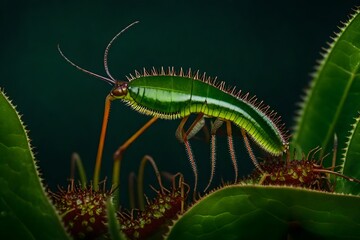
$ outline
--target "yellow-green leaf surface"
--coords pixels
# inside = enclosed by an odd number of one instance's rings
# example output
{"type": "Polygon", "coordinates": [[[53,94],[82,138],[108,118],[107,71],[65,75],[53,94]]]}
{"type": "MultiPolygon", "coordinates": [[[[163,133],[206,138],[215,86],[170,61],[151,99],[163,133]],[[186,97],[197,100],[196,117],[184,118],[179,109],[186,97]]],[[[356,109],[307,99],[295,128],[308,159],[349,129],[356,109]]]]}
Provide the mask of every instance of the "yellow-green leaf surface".
{"type": "Polygon", "coordinates": [[[179,219],[172,228],[168,238],[172,240],[184,239],[277,239],[360,239],[360,197],[354,196],[319,192],[296,188],[246,185],[226,187],[211,194],[196,204],[179,219]]]}
{"type": "MultiPolygon", "coordinates": [[[[297,121],[293,135],[292,144],[298,152],[306,153],[317,146],[322,147],[320,157],[330,153],[333,147],[334,134],[338,135],[338,149],[342,151],[347,141],[347,137],[353,123],[353,118],[357,116],[357,113],[360,109],[360,20],[359,9],[342,28],[328,49],[315,74],[310,88],[307,93],[299,115],[297,121]]],[[[342,152],[338,150],[337,160],[337,164],[341,164],[340,160],[342,152]]]]}
{"type": "Polygon", "coordinates": [[[48,199],[46,195],[37,172],[36,167],[29,143],[28,138],[20,119],[13,106],[8,100],[4,94],[0,90],[0,239],[69,239],[54,208],[48,199]]]}

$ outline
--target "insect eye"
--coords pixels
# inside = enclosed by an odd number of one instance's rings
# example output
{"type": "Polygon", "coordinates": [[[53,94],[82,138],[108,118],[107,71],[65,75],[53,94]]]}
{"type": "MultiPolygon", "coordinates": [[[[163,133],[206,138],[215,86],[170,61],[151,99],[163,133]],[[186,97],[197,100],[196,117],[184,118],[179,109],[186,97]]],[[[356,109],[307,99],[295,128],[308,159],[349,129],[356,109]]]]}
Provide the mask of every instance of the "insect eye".
{"type": "Polygon", "coordinates": [[[120,98],[126,95],[127,95],[128,91],[128,85],[126,84],[120,84],[122,85],[118,85],[113,88],[110,94],[114,97],[116,98],[120,98]]]}

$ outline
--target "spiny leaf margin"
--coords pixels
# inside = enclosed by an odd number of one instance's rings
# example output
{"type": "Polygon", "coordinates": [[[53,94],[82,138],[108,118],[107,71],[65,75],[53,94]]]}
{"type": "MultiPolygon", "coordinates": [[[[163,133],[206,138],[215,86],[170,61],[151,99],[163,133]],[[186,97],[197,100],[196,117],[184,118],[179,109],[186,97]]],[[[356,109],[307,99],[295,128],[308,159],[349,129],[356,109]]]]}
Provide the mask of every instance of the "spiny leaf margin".
{"type": "MultiPolygon", "coordinates": [[[[358,117],[355,119],[355,123],[353,124],[351,129],[347,138],[346,146],[343,150],[340,168],[339,172],[345,175],[353,178],[360,179],[360,120],[360,113],[358,113],[358,117]]],[[[348,181],[347,179],[337,178],[336,191],[339,192],[349,193],[353,194],[360,195],[360,184],[348,181]]]]}
{"type": "Polygon", "coordinates": [[[342,239],[359,238],[358,227],[360,223],[360,211],[358,207],[360,203],[360,197],[348,195],[323,192],[299,188],[280,186],[240,185],[232,185],[213,192],[196,203],[183,215],[176,221],[169,234],[167,240],[184,239],[281,239],[301,233],[301,237],[311,238],[342,239]]]}
{"type": "MultiPolygon", "coordinates": [[[[332,39],[332,43],[328,43],[329,48],[322,54],[323,60],[319,61],[309,87],[305,92],[305,96],[301,98],[303,102],[299,104],[300,108],[296,115],[295,122],[294,131],[291,144],[292,149],[296,149],[296,151],[301,157],[301,152],[305,153],[318,146],[322,147],[320,158],[326,154],[331,148],[331,140],[335,131],[339,138],[339,143],[340,147],[344,147],[346,135],[349,129],[348,127],[352,121],[352,116],[360,109],[355,109],[354,105],[359,105],[357,101],[346,104],[346,98],[341,106],[341,100],[337,107],[329,106],[330,100],[345,93],[340,91],[338,86],[328,80],[329,76],[334,76],[335,71],[342,74],[351,74],[352,78],[356,76],[356,72],[353,73],[354,69],[346,73],[346,69],[342,68],[342,64],[349,64],[351,69],[354,65],[359,66],[360,62],[358,58],[359,53],[348,56],[345,62],[340,59],[345,57],[340,54],[346,55],[344,49],[352,47],[360,52],[360,47],[356,47],[353,41],[359,38],[356,27],[360,24],[359,7],[350,16],[349,20],[340,27],[340,32],[336,33],[332,39]],[[320,111],[328,108],[336,109],[341,107],[341,114],[327,115],[320,111]],[[340,116],[341,120],[337,117],[335,121],[330,123],[333,127],[329,126],[326,133],[320,132],[322,127],[327,126],[326,120],[334,116],[340,116]],[[322,101],[320,108],[313,99],[315,95],[317,102],[322,101]],[[309,117],[311,109],[318,110],[309,117]],[[333,87],[334,92],[329,92],[329,87],[333,87]],[[318,85],[321,84],[321,93],[318,85]],[[322,116],[317,118],[316,115],[322,116]],[[334,58],[337,61],[333,62],[334,58]]],[[[346,81],[343,79],[337,78],[335,81],[346,81]]],[[[340,159],[341,155],[339,152],[337,158],[340,159]]]]}
{"type": "Polygon", "coordinates": [[[0,189],[0,229],[0,239],[70,239],[54,207],[51,203],[45,191],[40,178],[28,136],[20,117],[14,106],[2,90],[0,88],[0,189]]]}

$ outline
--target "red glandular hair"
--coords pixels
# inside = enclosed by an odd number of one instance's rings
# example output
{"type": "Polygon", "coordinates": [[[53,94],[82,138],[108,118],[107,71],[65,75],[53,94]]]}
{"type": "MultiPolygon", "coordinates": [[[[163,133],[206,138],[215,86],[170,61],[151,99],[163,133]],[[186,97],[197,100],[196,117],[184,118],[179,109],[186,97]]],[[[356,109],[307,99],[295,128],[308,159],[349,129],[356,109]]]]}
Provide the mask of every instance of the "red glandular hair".
{"type": "Polygon", "coordinates": [[[270,159],[260,163],[261,167],[265,173],[260,175],[258,171],[255,175],[260,178],[260,184],[267,185],[289,185],[291,186],[308,188],[318,190],[328,191],[332,191],[331,183],[330,183],[329,179],[324,172],[321,172],[322,166],[317,164],[313,161],[309,160],[292,160],[287,163],[283,161],[279,160],[274,160],[270,159]]]}
{"type": "Polygon", "coordinates": [[[66,191],[61,189],[56,193],[49,192],[55,206],[59,212],[66,227],[74,239],[86,239],[84,240],[96,239],[107,234],[106,217],[106,200],[112,195],[108,192],[98,191],[93,191],[91,187],[85,189],[81,189],[73,186],[66,191]]]}
{"type": "Polygon", "coordinates": [[[119,215],[120,224],[123,232],[131,239],[143,239],[148,237],[155,233],[162,232],[159,230],[163,227],[165,232],[168,225],[172,220],[176,218],[181,211],[184,201],[184,197],[181,193],[181,189],[176,189],[171,192],[167,192],[167,191],[163,193],[159,192],[156,197],[153,201],[149,202],[144,211],[140,211],[129,213],[125,211],[121,212],[119,215]]]}

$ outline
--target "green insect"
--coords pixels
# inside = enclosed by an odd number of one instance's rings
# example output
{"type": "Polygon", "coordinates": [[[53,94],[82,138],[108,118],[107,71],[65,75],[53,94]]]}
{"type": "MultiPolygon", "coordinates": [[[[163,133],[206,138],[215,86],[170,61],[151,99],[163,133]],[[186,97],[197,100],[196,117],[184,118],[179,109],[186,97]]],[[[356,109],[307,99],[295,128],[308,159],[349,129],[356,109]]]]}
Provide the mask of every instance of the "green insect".
{"type": "MultiPolygon", "coordinates": [[[[282,128],[278,126],[279,117],[275,119],[276,114],[261,102],[256,104],[256,97],[248,98],[248,94],[242,95],[240,90],[235,94],[235,88],[226,90],[224,81],[217,83],[214,79],[190,70],[176,72],[174,68],[146,71],[145,69],[141,72],[135,71],[134,75],[127,76],[127,81],[117,80],[110,74],[107,63],[109,49],[114,41],[126,30],[138,22],[134,22],[122,30],[110,41],[105,50],[104,57],[104,66],[108,77],[101,76],[80,67],[71,61],[59,50],[62,56],[73,66],[112,85],[113,89],[106,98],[103,122],[98,151],[94,177],[94,186],[96,190],[99,180],[99,175],[103,148],[111,101],[120,99],[137,112],[152,116],[151,120],[135,133],[126,143],[121,146],[114,156],[118,166],[114,166],[113,178],[117,178],[122,154],[127,147],[158,118],[165,119],[182,119],[176,131],[177,138],[184,143],[193,172],[195,180],[193,192],[196,193],[198,177],[196,162],[188,140],[204,126],[204,118],[215,118],[211,130],[211,174],[209,182],[205,190],[210,186],[215,173],[216,151],[216,133],[222,123],[226,123],[229,150],[235,174],[235,182],[237,182],[238,171],[232,136],[232,124],[240,128],[249,154],[255,166],[262,171],[251,149],[247,135],[249,135],[260,148],[272,155],[278,156],[288,149],[288,143],[282,128]],[[196,118],[189,128],[185,131],[183,127],[191,114],[197,114],[196,118]]],[[[113,179],[113,183],[118,183],[118,179],[113,179]]]]}

